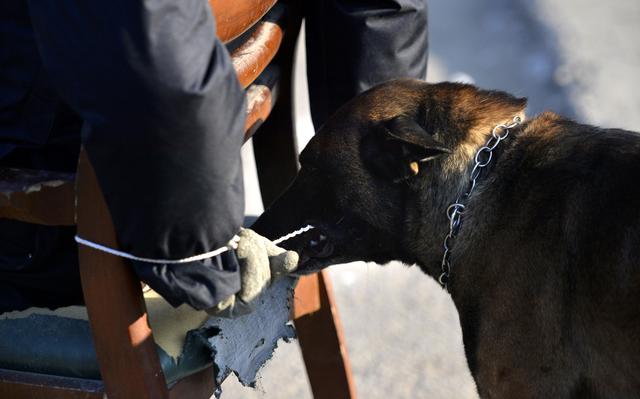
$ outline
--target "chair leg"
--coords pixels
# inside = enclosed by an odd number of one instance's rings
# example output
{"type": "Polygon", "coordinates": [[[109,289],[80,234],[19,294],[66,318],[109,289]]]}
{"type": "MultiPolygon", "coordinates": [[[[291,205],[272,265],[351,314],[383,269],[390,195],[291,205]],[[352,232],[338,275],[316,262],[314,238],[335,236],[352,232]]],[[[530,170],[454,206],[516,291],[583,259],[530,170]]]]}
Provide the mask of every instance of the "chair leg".
{"type": "MultiPolygon", "coordinates": [[[[315,312],[306,314],[296,319],[295,324],[301,349],[305,363],[313,394],[315,399],[356,399],[355,385],[352,376],[350,363],[346,348],[344,335],[338,312],[330,278],[326,269],[317,275],[320,308],[315,312]]],[[[312,302],[316,300],[311,289],[307,289],[299,295],[309,296],[312,302]]],[[[304,302],[305,298],[299,298],[296,290],[296,300],[304,302]]]]}
{"type": "MultiPolygon", "coordinates": [[[[355,398],[355,390],[341,326],[328,273],[323,272],[300,281],[300,288],[296,290],[297,301],[294,312],[301,316],[295,320],[296,327],[313,394],[316,399],[330,399],[355,398]]],[[[266,209],[277,198],[292,181],[298,170],[294,125],[292,95],[292,64],[296,41],[301,22],[301,9],[296,0],[285,0],[289,10],[289,14],[284,41],[274,62],[280,67],[279,95],[275,106],[270,115],[253,139],[254,151],[263,202],[266,209]]]]}

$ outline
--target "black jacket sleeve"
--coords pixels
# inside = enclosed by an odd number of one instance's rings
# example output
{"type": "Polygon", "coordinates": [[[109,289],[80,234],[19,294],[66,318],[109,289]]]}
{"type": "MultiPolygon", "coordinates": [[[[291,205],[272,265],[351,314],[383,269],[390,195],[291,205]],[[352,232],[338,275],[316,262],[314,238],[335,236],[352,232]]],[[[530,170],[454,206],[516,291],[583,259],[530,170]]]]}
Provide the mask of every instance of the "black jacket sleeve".
{"type": "MultiPolygon", "coordinates": [[[[113,219],[121,249],[142,257],[172,259],[187,257],[223,246],[239,230],[244,210],[240,151],[245,118],[245,100],[225,47],[215,36],[215,23],[207,2],[200,0],[113,1],[31,0],[29,4],[32,23],[45,69],[58,94],[86,121],[82,140],[94,167],[113,219]]],[[[237,265],[234,259],[225,262],[215,259],[186,265],[136,265],[139,275],[174,304],[186,302],[200,308],[212,306],[239,288],[237,265]],[[191,290],[193,281],[202,283],[199,289],[191,290]]]]}

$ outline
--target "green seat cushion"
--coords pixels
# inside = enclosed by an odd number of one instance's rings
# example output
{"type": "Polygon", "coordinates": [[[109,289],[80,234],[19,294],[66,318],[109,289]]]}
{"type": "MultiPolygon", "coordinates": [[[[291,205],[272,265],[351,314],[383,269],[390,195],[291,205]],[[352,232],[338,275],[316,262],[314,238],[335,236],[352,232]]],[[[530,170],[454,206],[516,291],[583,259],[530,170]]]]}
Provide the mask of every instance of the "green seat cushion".
{"type": "MultiPolygon", "coordinates": [[[[25,318],[9,318],[0,320],[0,368],[13,370],[91,379],[101,379],[88,320],[41,314],[32,314],[25,318]]],[[[182,353],[175,359],[160,347],[156,345],[164,374],[168,385],[183,377],[204,369],[212,363],[211,352],[206,345],[206,340],[195,330],[187,333],[182,353]]]]}

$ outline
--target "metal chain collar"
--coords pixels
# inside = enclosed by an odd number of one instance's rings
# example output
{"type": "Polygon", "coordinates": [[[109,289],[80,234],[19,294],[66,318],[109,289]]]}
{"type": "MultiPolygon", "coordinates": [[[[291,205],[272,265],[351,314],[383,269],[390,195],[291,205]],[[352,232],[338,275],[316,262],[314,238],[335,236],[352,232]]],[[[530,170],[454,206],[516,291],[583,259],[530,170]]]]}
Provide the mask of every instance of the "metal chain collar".
{"type": "Polygon", "coordinates": [[[474,158],[475,163],[470,176],[469,190],[457,198],[455,202],[448,206],[446,210],[447,217],[449,221],[449,231],[443,242],[444,252],[441,264],[441,274],[438,279],[439,283],[446,289],[451,273],[451,267],[450,258],[452,250],[452,244],[451,240],[455,238],[459,230],[462,216],[465,212],[465,203],[476,188],[477,181],[483,169],[489,165],[493,157],[493,152],[500,142],[508,137],[509,130],[519,125],[523,121],[519,116],[515,116],[509,125],[502,124],[495,126],[492,130],[491,136],[484,146],[477,151],[474,158]]]}

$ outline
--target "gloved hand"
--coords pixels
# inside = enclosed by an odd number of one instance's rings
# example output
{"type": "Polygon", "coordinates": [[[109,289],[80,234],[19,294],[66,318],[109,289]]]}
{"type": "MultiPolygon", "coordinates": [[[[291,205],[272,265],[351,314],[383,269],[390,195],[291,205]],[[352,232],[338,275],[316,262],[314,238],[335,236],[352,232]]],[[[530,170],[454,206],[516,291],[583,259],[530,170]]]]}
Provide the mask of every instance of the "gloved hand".
{"type": "Polygon", "coordinates": [[[222,301],[215,307],[207,309],[207,313],[217,317],[234,317],[249,313],[254,309],[254,302],[259,296],[272,282],[293,271],[297,268],[299,257],[296,252],[283,249],[278,247],[266,238],[249,229],[242,229],[238,235],[240,237],[236,251],[240,267],[241,287],[239,292],[222,301]]]}

